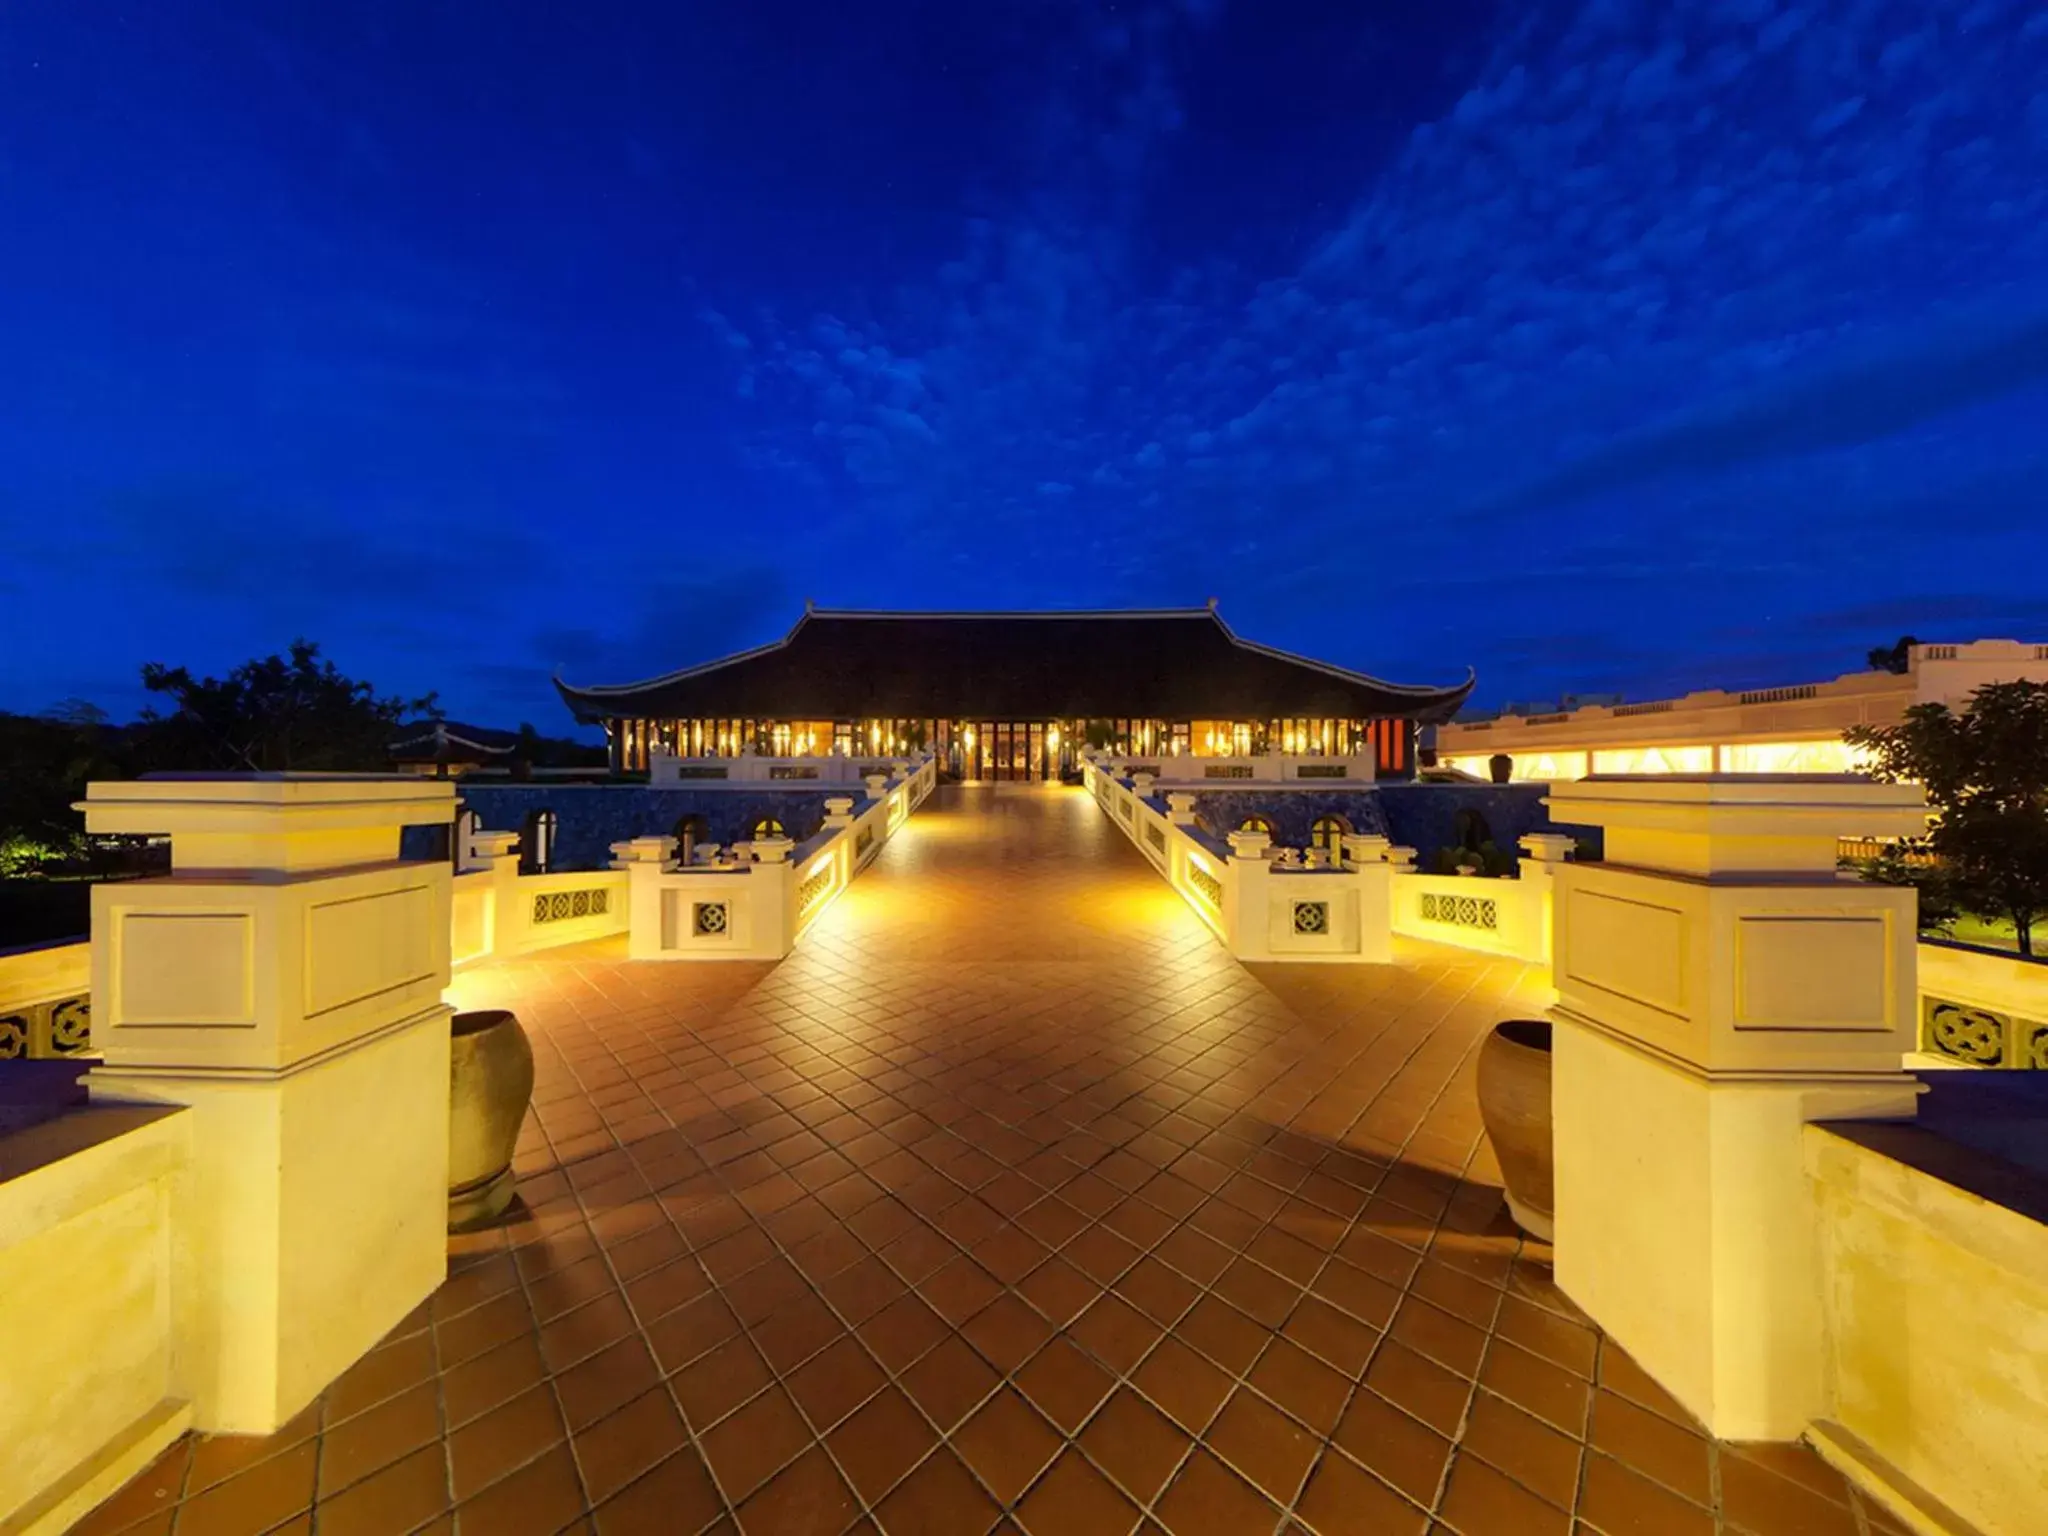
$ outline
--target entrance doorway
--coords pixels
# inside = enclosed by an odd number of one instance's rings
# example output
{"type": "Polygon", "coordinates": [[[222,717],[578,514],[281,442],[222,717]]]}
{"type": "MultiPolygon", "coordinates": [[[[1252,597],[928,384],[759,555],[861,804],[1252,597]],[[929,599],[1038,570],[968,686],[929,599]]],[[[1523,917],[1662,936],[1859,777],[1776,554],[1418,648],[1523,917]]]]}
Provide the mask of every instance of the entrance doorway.
{"type": "Polygon", "coordinates": [[[965,779],[1004,782],[1040,782],[1060,777],[1063,735],[1058,726],[1050,722],[962,721],[955,726],[955,739],[960,745],[960,776],[965,779]]]}

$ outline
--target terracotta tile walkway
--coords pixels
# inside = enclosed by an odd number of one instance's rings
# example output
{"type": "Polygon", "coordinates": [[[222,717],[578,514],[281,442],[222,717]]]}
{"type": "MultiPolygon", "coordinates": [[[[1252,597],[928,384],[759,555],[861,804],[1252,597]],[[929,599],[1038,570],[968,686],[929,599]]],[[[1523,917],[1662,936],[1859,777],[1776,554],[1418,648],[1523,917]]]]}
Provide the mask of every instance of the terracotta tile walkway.
{"type": "Polygon", "coordinates": [[[1535,1005],[1520,966],[1416,946],[1392,969],[1236,965],[1081,793],[951,791],[931,803],[783,965],[629,965],[618,944],[559,951],[458,979],[459,1002],[516,1005],[535,1039],[540,1081],[520,1156],[524,1208],[506,1228],[457,1242],[448,1284],[285,1431],[267,1440],[188,1439],[79,1529],[209,1536],[275,1530],[361,1536],[411,1532],[799,1533],[1241,1533],[1677,1536],[1723,1531],[1839,1536],[1899,1530],[1803,1450],[1716,1444],[1575,1311],[1504,1217],[1473,1103],[1474,1048],[1489,1023],[1535,1005]]]}

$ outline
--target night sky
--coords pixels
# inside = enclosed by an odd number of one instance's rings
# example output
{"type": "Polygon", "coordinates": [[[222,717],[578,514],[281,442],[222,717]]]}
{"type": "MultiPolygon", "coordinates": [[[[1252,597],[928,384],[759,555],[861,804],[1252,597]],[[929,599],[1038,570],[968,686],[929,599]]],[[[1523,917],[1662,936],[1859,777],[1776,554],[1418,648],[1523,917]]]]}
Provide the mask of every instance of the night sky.
{"type": "Polygon", "coordinates": [[[10,0],[0,7],[0,708],[34,710],[75,695],[129,715],[145,659],[216,671],[303,634],[389,691],[437,690],[457,718],[566,726],[547,679],[624,682],[775,637],[804,604],[930,608],[1193,605],[1215,595],[1240,633],[1409,682],[1481,677],[1479,699],[1805,680],[1847,670],[1894,637],[2048,639],[2048,14],[2023,0],[1605,0],[1555,6],[1475,0],[700,0],[644,3],[10,0]]]}

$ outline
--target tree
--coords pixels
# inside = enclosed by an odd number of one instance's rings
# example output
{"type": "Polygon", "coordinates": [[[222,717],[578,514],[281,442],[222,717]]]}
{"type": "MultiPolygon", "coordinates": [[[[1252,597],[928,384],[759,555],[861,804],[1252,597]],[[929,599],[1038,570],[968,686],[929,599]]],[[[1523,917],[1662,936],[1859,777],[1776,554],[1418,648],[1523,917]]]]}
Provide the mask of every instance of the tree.
{"type": "Polygon", "coordinates": [[[169,711],[145,710],[139,746],[146,766],[162,769],[245,771],[384,771],[393,735],[402,721],[414,715],[440,718],[433,694],[415,700],[379,696],[370,682],[350,679],[320,657],[318,646],[302,639],[293,641],[288,654],[247,661],[222,678],[195,678],[187,668],[151,663],[141,669],[145,688],[172,701],[169,711]]]}
{"type": "Polygon", "coordinates": [[[1935,820],[1923,846],[1939,860],[1941,891],[1960,908],[2011,919],[2021,955],[2033,954],[2032,929],[2048,912],[2048,683],[2012,681],[1984,685],[1973,693],[1967,713],[1958,714],[1937,703],[1912,706],[1898,726],[1852,728],[1844,739],[1872,753],[1871,773],[1886,781],[1917,781],[1925,786],[1935,820]]]}
{"type": "Polygon", "coordinates": [[[1902,636],[1892,647],[1876,647],[1867,652],[1867,661],[1870,668],[1895,674],[1904,675],[1910,668],[1910,650],[1920,642],[1914,636],[1902,636]]]}
{"type": "Polygon", "coordinates": [[[118,734],[97,722],[76,723],[62,719],[0,714],[0,846],[0,864],[8,874],[19,874],[73,860],[85,850],[79,816],[72,809],[91,779],[117,777],[122,773],[118,734]]]}

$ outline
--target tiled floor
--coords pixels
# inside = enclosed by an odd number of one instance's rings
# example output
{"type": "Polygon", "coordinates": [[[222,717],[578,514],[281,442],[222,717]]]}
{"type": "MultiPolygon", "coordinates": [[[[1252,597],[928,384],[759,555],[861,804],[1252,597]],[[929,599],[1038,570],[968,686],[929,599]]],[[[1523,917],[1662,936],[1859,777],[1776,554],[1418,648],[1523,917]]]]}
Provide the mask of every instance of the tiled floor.
{"type": "Polygon", "coordinates": [[[1838,1536],[1899,1530],[1805,1451],[1716,1444],[1578,1315],[1504,1217],[1472,1097],[1473,1050],[1489,1023],[1534,1006],[1518,966],[1417,946],[1394,968],[1245,968],[1228,959],[1083,794],[953,791],[931,802],[783,965],[627,965],[617,944],[556,952],[458,979],[462,1003],[510,1002],[534,1034],[540,1081],[520,1156],[524,1207],[504,1229],[457,1242],[449,1283],[284,1432],[266,1441],[188,1439],[78,1529],[200,1536],[281,1530],[334,1536],[596,1532],[895,1533],[1375,1533],[1838,1536]]]}

